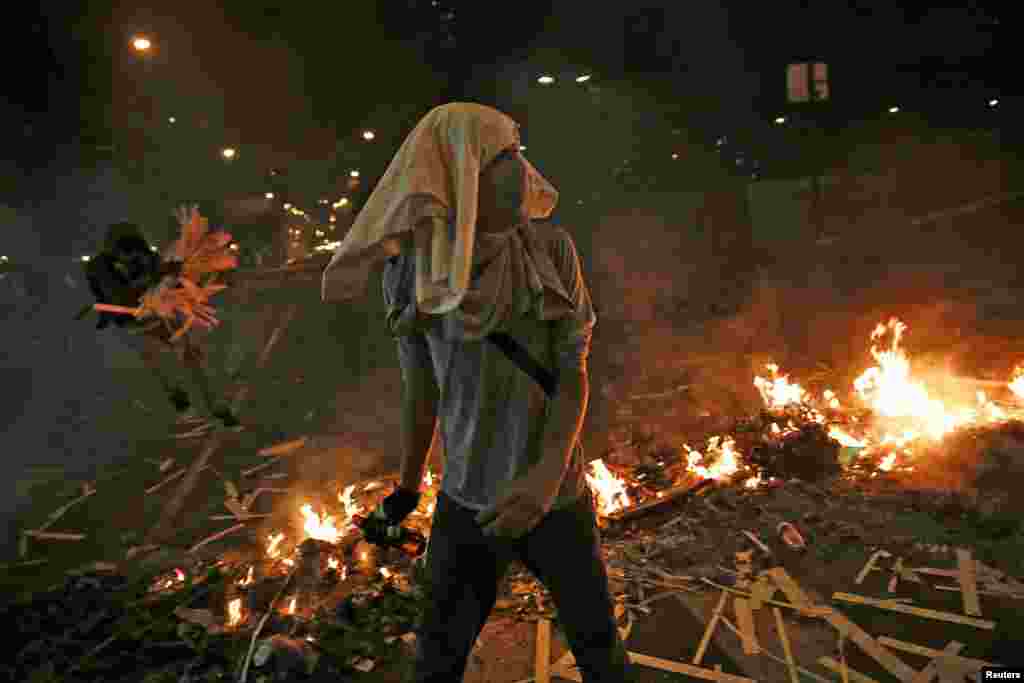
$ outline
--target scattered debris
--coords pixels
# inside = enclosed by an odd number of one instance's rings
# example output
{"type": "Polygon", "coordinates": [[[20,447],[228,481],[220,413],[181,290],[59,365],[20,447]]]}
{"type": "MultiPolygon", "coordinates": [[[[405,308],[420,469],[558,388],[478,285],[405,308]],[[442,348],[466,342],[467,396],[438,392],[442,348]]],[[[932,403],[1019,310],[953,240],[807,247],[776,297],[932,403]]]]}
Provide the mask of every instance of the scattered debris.
{"type": "Polygon", "coordinates": [[[889,600],[874,599],[854,594],[836,592],[833,596],[833,600],[839,600],[856,604],[868,605],[887,610],[894,611],[930,619],[973,626],[977,628],[991,630],[995,629],[995,622],[986,620],[963,616],[947,612],[916,607],[906,605],[889,600]]]}

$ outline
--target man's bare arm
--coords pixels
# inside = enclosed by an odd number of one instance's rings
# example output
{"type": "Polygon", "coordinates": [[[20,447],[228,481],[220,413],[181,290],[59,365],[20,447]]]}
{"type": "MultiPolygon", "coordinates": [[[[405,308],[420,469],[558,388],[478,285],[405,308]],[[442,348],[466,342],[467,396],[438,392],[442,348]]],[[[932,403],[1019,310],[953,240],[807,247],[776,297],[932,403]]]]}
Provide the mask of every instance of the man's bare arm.
{"type": "Polygon", "coordinates": [[[407,370],[402,397],[401,420],[402,460],[401,464],[400,487],[418,492],[423,474],[423,467],[430,452],[438,422],[437,418],[439,393],[431,368],[412,367],[407,370]]]}
{"type": "Polygon", "coordinates": [[[542,455],[538,466],[546,469],[551,477],[557,477],[559,484],[564,475],[575,444],[582,428],[589,398],[589,379],[585,364],[583,367],[569,369],[565,368],[560,371],[558,393],[552,400],[548,426],[545,431],[542,455]]]}

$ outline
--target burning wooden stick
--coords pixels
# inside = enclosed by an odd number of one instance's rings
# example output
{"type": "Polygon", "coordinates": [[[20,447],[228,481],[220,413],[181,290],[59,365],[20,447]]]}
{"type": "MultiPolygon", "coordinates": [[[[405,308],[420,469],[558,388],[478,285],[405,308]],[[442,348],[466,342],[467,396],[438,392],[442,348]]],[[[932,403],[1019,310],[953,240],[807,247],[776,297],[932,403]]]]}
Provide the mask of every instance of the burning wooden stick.
{"type": "Polygon", "coordinates": [[[703,479],[696,484],[689,484],[672,488],[662,492],[662,496],[630,507],[619,511],[607,516],[607,519],[614,521],[625,521],[633,519],[651,510],[669,502],[699,491],[714,484],[714,479],[703,479]]]}

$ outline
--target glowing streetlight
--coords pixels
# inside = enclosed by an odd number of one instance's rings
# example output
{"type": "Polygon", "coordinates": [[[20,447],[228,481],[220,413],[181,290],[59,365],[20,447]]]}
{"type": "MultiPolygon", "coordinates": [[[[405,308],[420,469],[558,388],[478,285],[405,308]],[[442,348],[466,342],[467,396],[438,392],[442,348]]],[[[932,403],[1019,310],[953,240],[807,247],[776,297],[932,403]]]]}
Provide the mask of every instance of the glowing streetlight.
{"type": "Polygon", "coordinates": [[[275,198],[275,194],[272,192],[266,192],[265,194],[265,198],[269,200],[271,200],[275,198]]]}
{"type": "Polygon", "coordinates": [[[554,83],[554,78],[549,75],[542,75],[537,79],[540,84],[548,85],[554,83]]]}
{"type": "Polygon", "coordinates": [[[895,106],[893,106],[888,109],[888,113],[893,114],[897,113],[900,111],[899,107],[895,106]]]}
{"type": "Polygon", "coordinates": [[[235,158],[238,152],[233,148],[227,147],[229,148],[224,148],[221,152],[222,157],[227,160],[231,160],[235,158]]]}
{"type": "Polygon", "coordinates": [[[4,255],[0,255],[0,263],[7,263],[9,260],[8,256],[4,255]]]}
{"type": "Polygon", "coordinates": [[[357,170],[353,170],[351,171],[350,172],[350,177],[355,178],[359,178],[361,173],[357,170]]]}
{"type": "Polygon", "coordinates": [[[519,147],[519,151],[524,152],[528,149],[527,148],[525,145],[520,145],[519,147]]]}
{"type": "Polygon", "coordinates": [[[785,123],[786,122],[786,118],[782,116],[779,116],[774,119],[775,123],[780,125],[785,123]]]}
{"type": "Polygon", "coordinates": [[[230,249],[236,251],[240,250],[239,249],[239,245],[235,243],[231,243],[233,244],[230,244],[230,249]]]}
{"type": "Polygon", "coordinates": [[[670,157],[674,160],[678,160],[679,156],[679,154],[677,153],[673,153],[670,157]]]}
{"type": "Polygon", "coordinates": [[[284,203],[283,205],[283,209],[286,210],[286,211],[291,209],[293,205],[290,203],[284,203]]]}
{"type": "Polygon", "coordinates": [[[989,107],[994,107],[998,106],[1000,100],[996,99],[991,99],[988,103],[989,107]]]}
{"type": "Polygon", "coordinates": [[[576,80],[577,83],[583,83],[589,80],[590,80],[591,76],[590,74],[585,74],[577,77],[576,80]]]}
{"type": "Polygon", "coordinates": [[[367,141],[371,141],[375,139],[375,135],[374,131],[370,130],[365,130],[362,134],[363,139],[367,141]]]}
{"type": "Polygon", "coordinates": [[[132,41],[132,48],[138,52],[148,52],[152,47],[152,42],[144,36],[135,36],[132,41]]]}
{"type": "Polygon", "coordinates": [[[331,215],[330,217],[329,215],[329,222],[331,223],[335,223],[336,221],[336,217],[335,215],[331,215]]]}
{"type": "Polygon", "coordinates": [[[176,122],[176,117],[172,116],[168,118],[168,122],[171,124],[175,124],[176,122]]]}
{"type": "Polygon", "coordinates": [[[92,258],[88,255],[85,255],[81,256],[81,261],[84,262],[89,262],[91,259],[92,258]]]}

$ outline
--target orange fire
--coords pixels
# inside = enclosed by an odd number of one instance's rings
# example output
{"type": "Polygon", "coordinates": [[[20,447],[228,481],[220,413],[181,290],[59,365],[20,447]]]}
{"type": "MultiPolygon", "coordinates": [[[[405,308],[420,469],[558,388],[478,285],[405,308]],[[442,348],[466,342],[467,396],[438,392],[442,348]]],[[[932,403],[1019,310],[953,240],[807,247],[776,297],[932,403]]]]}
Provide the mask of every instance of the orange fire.
{"type": "Polygon", "coordinates": [[[334,517],[330,516],[325,513],[323,516],[317,515],[309,504],[306,504],[301,507],[301,512],[304,518],[304,530],[307,537],[331,543],[335,543],[341,538],[342,534],[334,523],[334,517]]]}
{"type": "Polygon", "coordinates": [[[275,535],[271,535],[268,537],[269,543],[267,550],[268,557],[275,559],[280,557],[281,552],[279,547],[285,536],[283,532],[275,535]]]}
{"type": "Polygon", "coordinates": [[[242,602],[241,598],[233,598],[228,604],[228,626],[233,627],[239,625],[242,620],[242,602]]]}
{"type": "Polygon", "coordinates": [[[297,597],[292,597],[292,598],[286,611],[289,614],[295,614],[297,605],[297,597]]]}
{"type": "Polygon", "coordinates": [[[694,450],[684,443],[684,448],[687,452],[688,470],[705,479],[722,479],[729,478],[737,472],[740,466],[734,440],[730,437],[715,436],[708,439],[708,446],[704,454],[694,450]],[[711,462],[709,466],[699,464],[703,461],[711,462]]]}
{"type": "Polygon", "coordinates": [[[251,566],[248,570],[247,575],[243,580],[239,582],[239,586],[246,586],[250,585],[254,583],[254,567],[251,566]]]}
{"type": "Polygon", "coordinates": [[[878,464],[878,470],[887,472],[892,470],[896,463],[896,453],[890,453],[884,457],[882,461],[878,464]]]}
{"type": "Polygon", "coordinates": [[[381,567],[379,570],[380,575],[386,579],[390,578],[392,576],[392,572],[386,567],[381,567]]]}
{"type": "Polygon", "coordinates": [[[429,467],[426,467],[423,479],[423,486],[429,489],[433,486],[434,478],[429,467]]]}
{"type": "Polygon", "coordinates": [[[626,490],[626,486],[624,481],[610,472],[600,458],[589,464],[593,473],[585,473],[586,480],[597,498],[599,514],[608,516],[632,504],[626,490]]]}
{"type": "Polygon", "coordinates": [[[1018,399],[1024,400],[1024,366],[1019,366],[1015,368],[1011,381],[1008,385],[1011,390],[1018,399]]]}
{"type": "Polygon", "coordinates": [[[766,366],[770,374],[770,379],[755,376],[754,385],[758,389],[765,404],[771,410],[783,410],[791,405],[804,404],[808,393],[800,386],[790,382],[788,376],[779,374],[779,365],[771,363],[766,366]]]}

